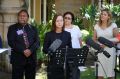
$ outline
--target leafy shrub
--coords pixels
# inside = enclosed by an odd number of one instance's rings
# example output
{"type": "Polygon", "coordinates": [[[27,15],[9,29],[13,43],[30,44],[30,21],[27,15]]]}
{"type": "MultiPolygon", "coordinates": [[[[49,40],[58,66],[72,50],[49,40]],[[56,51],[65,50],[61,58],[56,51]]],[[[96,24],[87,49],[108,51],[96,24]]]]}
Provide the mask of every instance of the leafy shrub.
{"type": "Polygon", "coordinates": [[[47,55],[42,52],[44,39],[45,35],[46,32],[50,31],[51,27],[51,19],[47,24],[43,23],[37,24],[35,20],[33,19],[31,19],[30,23],[37,28],[40,40],[40,47],[37,52],[37,59],[39,60],[43,60],[41,61],[47,60],[47,55]]]}

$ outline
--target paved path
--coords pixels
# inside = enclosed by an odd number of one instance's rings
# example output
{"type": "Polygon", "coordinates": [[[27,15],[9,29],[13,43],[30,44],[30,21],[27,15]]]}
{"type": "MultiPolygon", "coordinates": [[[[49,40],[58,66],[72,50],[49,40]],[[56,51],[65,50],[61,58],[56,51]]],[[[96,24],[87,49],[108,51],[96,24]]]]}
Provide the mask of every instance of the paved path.
{"type": "MultiPolygon", "coordinates": [[[[37,69],[36,78],[37,79],[47,79],[47,76],[46,67],[43,63],[41,66],[41,68],[37,69]]],[[[0,79],[11,79],[11,74],[10,73],[0,72],[0,79]]],[[[80,69],[81,71],[84,70],[82,71],[86,70],[86,67],[80,67],[83,69],[80,69]]]]}
{"type": "MultiPolygon", "coordinates": [[[[47,76],[46,70],[46,66],[45,68],[44,63],[41,68],[37,70],[36,77],[36,79],[47,79],[47,77],[46,74],[47,76]]],[[[11,74],[9,73],[0,71],[0,79],[11,79],[11,74]]]]}
{"type": "Polygon", "coordinates": [[[0,71],[0,79],[11,79],[11,74],[4,72],[0,71]]]}
{"type": "MultiPolygon", "coordinates": [[[[42,73],[40,69],[36,74],[36,79],[47,79],[46,74],[46,72],[44,70],[42,73]]],[[[0,79],[11,79],[11,74],[10,73],[0,72],[0,79]]]]}

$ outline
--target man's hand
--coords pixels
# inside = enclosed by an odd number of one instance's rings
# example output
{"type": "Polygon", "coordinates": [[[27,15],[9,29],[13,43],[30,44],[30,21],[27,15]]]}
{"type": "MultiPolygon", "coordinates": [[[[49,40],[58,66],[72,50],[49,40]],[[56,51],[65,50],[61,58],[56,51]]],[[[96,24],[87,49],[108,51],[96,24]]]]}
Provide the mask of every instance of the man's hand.
{"type": "Polygon", "coordinates": [[[33,53],[28,49],[25,49],[27,50],[24,50],[24,54],[27,58],[28,57],[33,53]]]}

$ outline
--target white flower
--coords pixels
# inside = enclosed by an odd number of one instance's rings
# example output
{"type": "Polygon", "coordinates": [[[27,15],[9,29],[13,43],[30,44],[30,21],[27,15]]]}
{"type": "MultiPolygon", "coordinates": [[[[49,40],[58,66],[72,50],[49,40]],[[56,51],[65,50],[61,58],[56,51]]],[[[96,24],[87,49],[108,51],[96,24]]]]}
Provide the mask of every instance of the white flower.
{"type": "Polygon", "coordinates": [[[34,23],[35,19],[34,18],[30,18],[31,23],[34,23]]]}
{"type": "Polygon", "coordinates": [[[89,35],[89,32],[86,30],[81,30],[81,33],[85,36],[89,35]]]}
{"type": "Polygon", "coordinates": [[[54,7],[55,7],[55,4],[51,5],[54,7]]]}
{"type": "Polygon", "coordinates": [[[52,24],[52,20],[49,20],[49,23],[52,24]]]}
{"type": "Polygon", "coordinates": [[[120,16],[120,12],[116,15],[119,16],[120,16]]]}
{"type": "Polygon", "coordinates": [[[90,15],[87,13],[85,13],[85,17],[87,20],[90,19],[90,15]]]}

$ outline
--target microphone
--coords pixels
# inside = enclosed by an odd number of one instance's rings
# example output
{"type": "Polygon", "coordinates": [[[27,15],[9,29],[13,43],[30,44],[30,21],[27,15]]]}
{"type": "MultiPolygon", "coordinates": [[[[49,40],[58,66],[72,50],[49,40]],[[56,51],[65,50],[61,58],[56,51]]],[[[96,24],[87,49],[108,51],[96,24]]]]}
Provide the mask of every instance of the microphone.
{"type": "Polygon", "coordinates": [[[48,49],[49,51],[48,50],[49,54],[51,52],[55,52],[57,48],[58,49],[62,43],[63,42],[59,39],[57,39],[53,41],[51,45],[50,45],[48,49]]]}
{"type": "Polygon", "coordinates": [[[115,47],[114,43],[111,41],[103,37],[99,37],[98,40],[98,41],[106,46],[108,46],[110,48],[115,47]]]}
{"type": "Polygon", "coordinates": [[[98,40],[99,42],[109,47],[110,48],[114,47],[115,48],[118,50],[120,50],[120,48],[119,48],[111,41],[103,37],[99,37],[98,40]]]}
{"type": "Polygon", "coordinates": [[[108,59],[111,55],[101,47],[100,46],[98,43],[94,42],[92,38],[88,37],[86,40],[86,44],[92,47],[100,53],[100,52],[104,52],[103,53],[108,59]]]}

